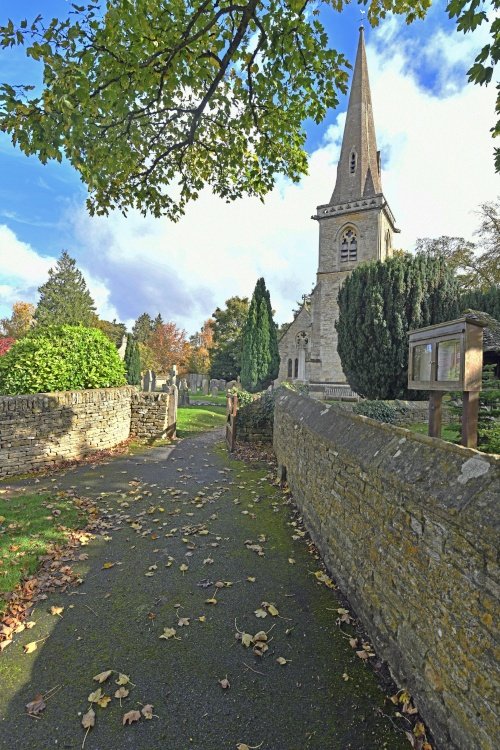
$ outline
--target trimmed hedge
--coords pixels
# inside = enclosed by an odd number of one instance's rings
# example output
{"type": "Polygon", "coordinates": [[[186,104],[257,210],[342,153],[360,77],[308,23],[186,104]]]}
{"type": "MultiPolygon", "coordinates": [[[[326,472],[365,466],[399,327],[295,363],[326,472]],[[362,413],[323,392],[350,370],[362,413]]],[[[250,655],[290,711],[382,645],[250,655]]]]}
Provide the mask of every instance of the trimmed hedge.
{"type": "Polygon", "coordinates": [[[24,338],[16,342],[12,347],[0,360],[0,393],[6,395],[26,394],[120,386],[126,384],[125,368],[113,343],[98,329],[78,326],[49,326],[38,328],[24,338]]]}

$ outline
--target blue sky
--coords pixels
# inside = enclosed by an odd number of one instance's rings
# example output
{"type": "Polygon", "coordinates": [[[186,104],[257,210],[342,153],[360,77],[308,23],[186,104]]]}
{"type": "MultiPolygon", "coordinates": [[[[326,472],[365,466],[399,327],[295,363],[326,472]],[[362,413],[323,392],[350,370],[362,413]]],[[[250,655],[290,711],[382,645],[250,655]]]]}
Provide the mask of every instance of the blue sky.
{"type": "MultiPolygon", "coordinates": [[[[36,291],[62,249],[67,249],[84,271],[102,316],[129,321],[145,310],[172,320],[192,332],[231,294],[251,294],[257,276],[265,275],[280,322],[289,319],[297,298],[313,284],[317,258],[317,229],[309,219],[316,205],[327,201],[335,180],[335,166],[342,133],[346,97],[341,97],[338,109],[330,112],[321,126],[306,122],[307,147],[311,160],[310,174],[298,187],[281,180],[264,206],[247,198],[230,207],[205,194],[178,225],[135,215],[90,219],[85,212],[85,189],[76,173],[67,163],[42,165],[35,157],[27,158],[0,133],[0,317],[8,314],[15,299],[36,300],[36,291]],[[240,231],[248,220],[249,233],[240,231]]],[[[400,18],[387,18],[376,31],[365,25],[377,136],[384,164],[384,192],[402,228],[401,245],[410,250],[417,236],[453,234],[471,237],[477,221],[471,212],[484,200],[493,200],[500,190],[492,165],[492,143],[488,132],[494,120],[493,91],[467,85],[465,73],[486,36],[482,28],[474,37],[458,34],[440,2],[433,5],[426,20],[406,26],[400,18]]],[[[360,9],[350,5],[341,15],[325,10],[322,15],[334,46],[353,61],[357,44],[360,9]]],[[[40,81],[41,66],[25,58],[21,49],[0,51],[0,82],[18,83],[40,81]]],[[[64,0],[33,1],[2,0],[0,22],[35,16],[41,7],[45,16],[62,15],[70,5],[64,0]]]]}

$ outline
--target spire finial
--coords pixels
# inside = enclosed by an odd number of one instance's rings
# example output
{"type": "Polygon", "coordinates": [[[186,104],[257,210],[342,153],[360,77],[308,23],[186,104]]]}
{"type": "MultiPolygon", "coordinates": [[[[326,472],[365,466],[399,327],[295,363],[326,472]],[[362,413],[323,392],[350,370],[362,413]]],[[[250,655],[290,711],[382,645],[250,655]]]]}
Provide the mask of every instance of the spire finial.
{"type": "Polygon", "coordinates": [[[359,31],[362,32],[364,31],[364,20],[365,12],[366,11],[362,10],[360,12],[361,17],[360,20],[360,24],[359,31]]]}

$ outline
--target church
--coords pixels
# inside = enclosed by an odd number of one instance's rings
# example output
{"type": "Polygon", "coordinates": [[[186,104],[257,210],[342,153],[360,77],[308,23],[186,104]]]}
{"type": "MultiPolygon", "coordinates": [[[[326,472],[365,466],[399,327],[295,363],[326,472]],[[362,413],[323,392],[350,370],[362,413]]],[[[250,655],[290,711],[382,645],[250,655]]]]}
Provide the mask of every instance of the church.
{"type": "Polygon", "coordinates": [[[361,27],[335,186],[329,203],[318,206],[313,219],[319,223],[319,255],[316,285],[279,341],[280,367],[277,382],[288,381],[307,384],[311,395],[321,398],[350,398],[355,396],[346,380],[337,350],[337,333],[334,322],[338,319],[337,294],[344,280],[360,261],[384,260],[392,255],[394,234],[398,232],[393,215],[382,190],[380,154],[377,147],[366,56],[363,27],[361,27]]]}

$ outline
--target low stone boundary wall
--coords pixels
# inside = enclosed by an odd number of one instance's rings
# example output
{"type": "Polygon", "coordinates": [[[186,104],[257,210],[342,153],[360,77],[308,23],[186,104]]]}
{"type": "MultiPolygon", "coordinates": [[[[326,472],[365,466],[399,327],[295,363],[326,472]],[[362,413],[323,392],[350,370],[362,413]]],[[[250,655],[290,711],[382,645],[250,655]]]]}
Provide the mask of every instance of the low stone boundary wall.
{"type": "Polygon", "coordinates": [[[493,750],[498,747],[498,699],[500,683],[498,657],[498,626],[500,579],[497,561],[500,484],[500,458],[422,436],[286,392],[276,398],[273,446],[309,530],[333,574],[363,622],[379,654],[388,662],[397,682],[411,691],[440,748],[458,748],[462,750],[493,750]]]}
{"type": "Polygon", "coordinates": [[[177,386],[172,386],[168,392],[162,393],[140,392],[132,394],[132,408],[130,434],[138,438],[152,440],[175,436],[176,426],[177,396],[177,386]]]}
{"type": "Polygon", "coordinates": [[[89,454],[114,447],[132,435],[148,438],[171,436],[175,435],[177,405],[177,388],[173,387],[173,392],[160,394],[138,393],[135,387],[124,386],[120,387],[16,396],[0,396],[0,477],[14,476],[43,468],[53,467],[66,460],[77,459],[89,454]]]}
{"type": "Polygon", "coordinates": [[[14,475],[57,464],[64,460],[73,459],[101,450],[111,448],[128,438],[130,430],[131,402],[132,387],[128,386],[123,387],[16,396],[0,396],[0,476],[14,475]]]}

